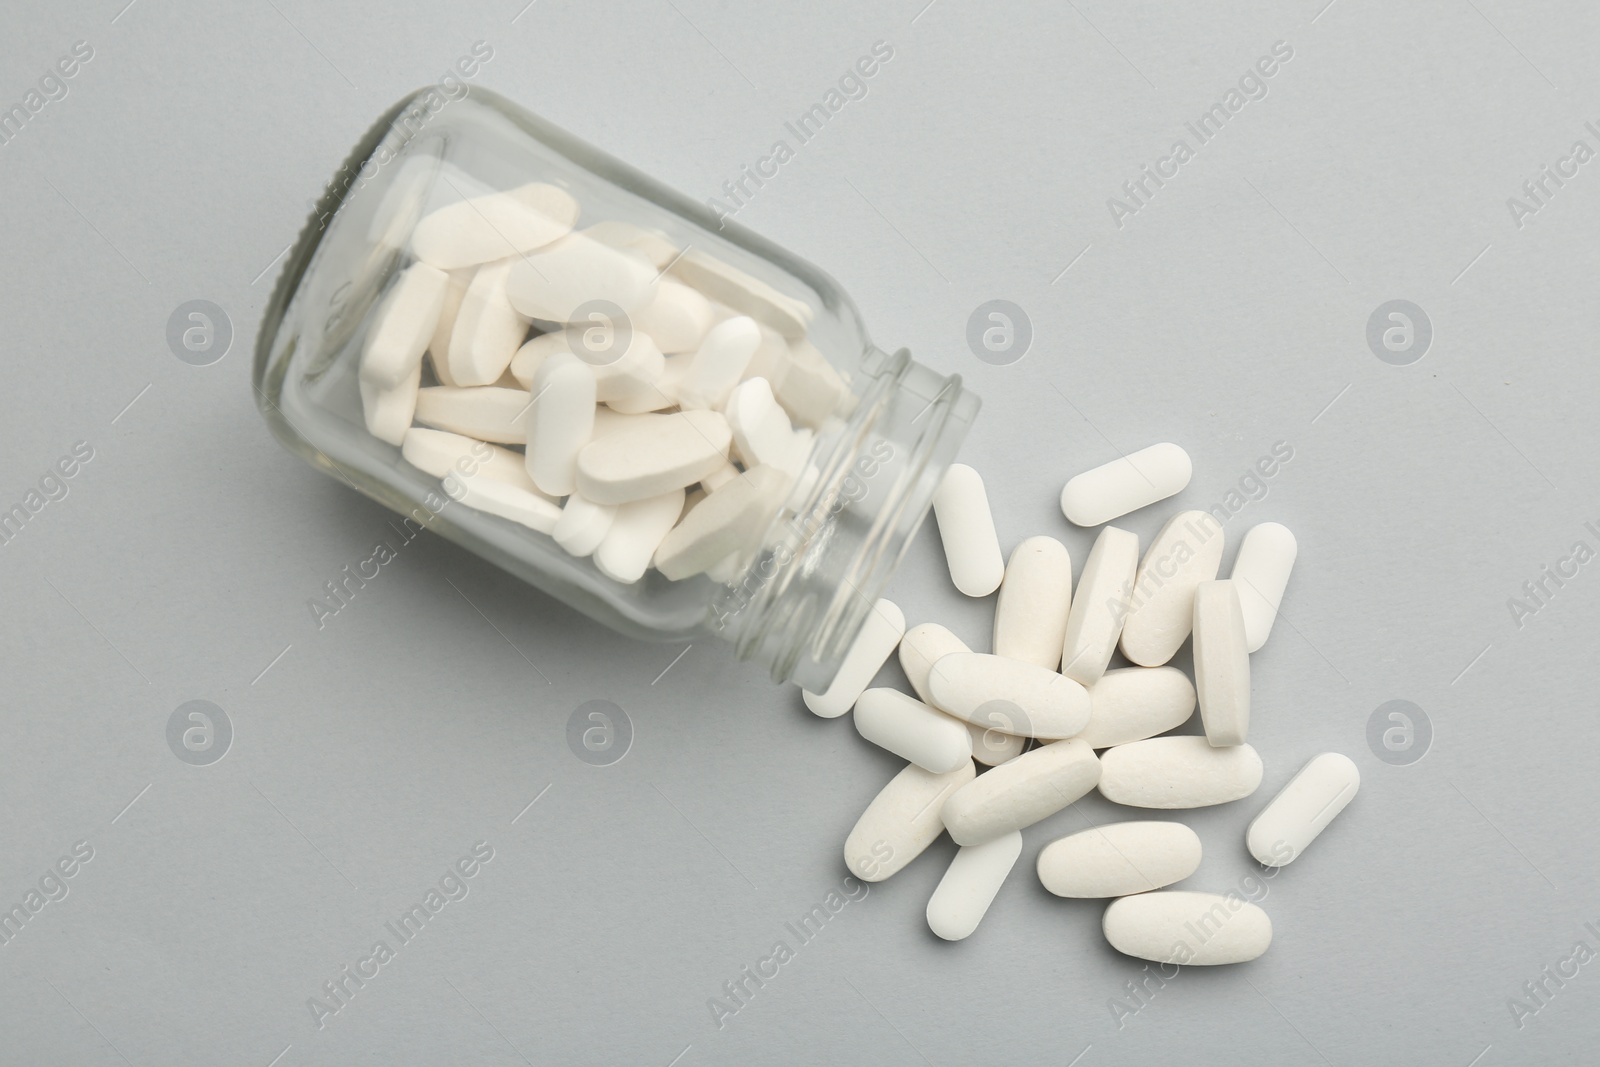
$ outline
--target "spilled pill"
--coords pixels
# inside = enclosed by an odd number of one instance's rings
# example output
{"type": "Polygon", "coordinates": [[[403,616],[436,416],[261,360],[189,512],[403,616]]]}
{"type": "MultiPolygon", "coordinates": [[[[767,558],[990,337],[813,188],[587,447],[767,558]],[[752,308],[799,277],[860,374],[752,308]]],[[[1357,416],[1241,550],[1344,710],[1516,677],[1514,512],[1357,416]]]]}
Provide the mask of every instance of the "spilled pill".
{"type": "Polygon", "coordinates": [[[1056,538],[1036,536],[1024,540],[1016,546],[1007,562],[996,605],[993,629],[993,650],[997,655],[1029,663],[1054,671],[1059,668],[1071,601],[1072,564],[1069,552],[1056,538]]]}
{"type": "Polygon", "coordinates": [[[1149,738],[1175,728],[1189,719],[1197,705],[1195,687],[1180,669],[1169,666],[1152,668],[1134,667],[1107,670],[1089,690],[1091,709],[1090,721],[1077,736],[1096,749],[1108,748],[1149,738]]]}
{"type": "Polygon", "coordinates": [[[1297,555],[1297,542],[1292,532],[1278,522],[1266,522],[1251,528],[1246,534],[1237,553],[1231,574],[1243,613],[1248,651],[1255,652],[1264,645],[1273,627],[1286,586],[1297,555]]]}
{"type": "Polygon", "coordinates": [[[1090,698],[1084,687],[1052,670],[990,654],[959,652],[940,657],[931,669],[927,682],[934,706],[965,721],[1019,735],[1045,739],[1060,739],[1074,736],[1087,724],[1090,714],[1090,698]]]}
{"type": "Polygon", "coordinates": [[[1359,788],[1361,774],[1353,761],[1340,753],[1323,753],[1310,760],[1283,788],[1251,823],[1245,836],[1249,851],[1263,866],[1278,867],[1292,862],[1352,800],[1359,788]]]}
{"type": "Polygon", "coordinates": [[[1233,581],[1203,581],[1196,589],[1194,598],[1193,661],[1197,697],[1206,737],[1209,743],[1219,747],[1243,744],[1247,736],[1251,709],[1250,663],[1243,618],[1233,581]]]}
{"type": "Polygon", "coordinates": [[[1067,482],[1061,493],[1061,508],[1065,516],[1076,525],[1087,527],[1097,526],[1181,492],[1188,484],[1192,475],[1192,464],[1185,450],[1171,442],[1147,447],[1077,475],[1067,482]]]}
{"type": "Polygon", "coordinates": [[[951,794],[944,804],[942,817],[951,837],[959,844],[976,844],[1031,825],[1065,808],[1094,788],[1100,777],[1101,767],[1091,747],[1076,739],[1045,744],[981,775],[951,794]]]}
{"type": "Polygon", "coordinates": [[[896,690],[885,688],[869,688],[862,693],[855,704],[853,718],[857,730],[863,738],[931,772],[940,773],[955,770],[971,759],[971,739],[963,724],[896,690]]]}
{"type": "Polygon", "coordinates": [[[952,580],[958,589],[967,596],[985,597],[999,587],[1004,576],[1005,567],[982,478],[976,470],[964,464],[951,464],[934,496],[933,507],[952,580]]]}
{"type": "Polygon", "coordinates": [[[1127,612],[1127,598],[1138,564],[1138,537],[1131,532],[1108,526],[1100,532],[1086,560],[1068,617],[1061,658],[1061,674],[1086,686],[1093,686],[1105,671],[1118,642],[1127,612]]]}
{"type": "Polygon", "coordinates": [[[879,599],[872,607],[830,686],[823,694],[803,691],[804,703],[814,713],[825,718],[837,717],[849,711],[899,643],[905,628],[904,616],[898,606],[886,599],[879,599]]]}
{"type": "Polygon", "coordinates": [[[1131,662],[1144,666],[1158,666],[1169,661],[1190,634],[1193,625],[1194,589],[1200,582],[1216,578],[1221,559],[1224,539],[1219,523],[1207,512],[1195,510],[1177,513],[1161,528],[1145,553],[1129,596],[1129,609],[1120,636],[1120,649],[1131,662]]]}
{"type": "Polygon", "coordinates": [[[1016,862],[1022,847],[1021,833],[1014,831],[979,844],[962,846],[950,864],[929,901],[926,911],[927,922],[933,933],[946,940],[963,940],[975,931],[1016,862]]]}
{"type": "Polygon", "coordinates": [[[1100,792],[1109,801],[1130,806],[1161,809],[1185,809],[1226,803],[1251,795],[1260,784],[1264,767],[1254,748],[1247,744],[1221,748],[1211,746],[1205,737],[1185,735],[1151,738],[1108,749],[1101,756],[1100,792]]]}
{"type": "Polygon", "coordinates": [[[1185,824],[1167,821],[1141,820],[1112,823],[1086,830],[1052,841],[1038,854],[1037,871],[1044,888],[1058,896],[1074,898],[1116,897],[1155,890],[1191,876],[1198,868],[1202,858],[1202,844],[1197,834],[1185,824]]]}
{"type": "Polygon", "coordinates": [[[873,799],[854,825],[844,844],[844,859],[851,872],[866,882],[880,881],[897,873],[924,851],[944,830],[941,814],[943,803],[951,794],[974,779],[976,771],[971,761],[951,772],[937,774],[911,764],[902,769],[873,799]]]}
{"type": "Polygon", "coordinates": [[[1246,962],[1260,957],[1272,943],[1272,923],[1264,911],[1235,892],[1224,895],[1181,890],[1163,890],[1119,898],[1108,906],[1102,921],[1104,935],[1113,948],[1127,955],[1164,964],[1193,965],[1219,965],[1246,962]]]}
{"type": "MultiPolygon", "coordinates": [[[[916,694],[926,704],[933,704],[927,680],[934,664],[941,657],[956,652],[970,652],[969,648],[954,634],[938,623],[924,623],[907,630],[899,646],[899,659],[902,669],[916,694]]],[[[1025,737],[999,729],[1005,716],[986,713],[983,717],[989,721],[983,725],[956,718],[970,733],[973,758],[987,765],[998,765],[1022,753],[1027,741],[1025,737]]]]}

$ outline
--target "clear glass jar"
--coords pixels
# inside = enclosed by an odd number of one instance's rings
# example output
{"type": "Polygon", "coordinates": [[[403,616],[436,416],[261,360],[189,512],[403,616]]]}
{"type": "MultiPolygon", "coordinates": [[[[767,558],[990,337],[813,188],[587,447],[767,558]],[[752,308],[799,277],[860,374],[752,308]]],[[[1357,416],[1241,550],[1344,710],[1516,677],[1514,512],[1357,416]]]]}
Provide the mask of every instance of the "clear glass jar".
{"type": "MultiPolygon", "coordinates": [[[[254,385],[262,415],[287,448],[372,498],[618,631],[638,637],[679,641],[712,632],[734,642],[739,656],[763,663],[776,679],[824,689],[930,506],[932,496],[980,404],[960,382],[870,343],[854,306],[832,279],[803,261],[492,93],[478,89],[456,100],[426,89],[403,100],[374,125],[333,178],[289,256],[264,317],[255,354],[254,385]],[[796,397],[773,389],[798,426],[811,426],[809,471],[723,573],[670,581],[654,569],[632,584],[609,579],[590,558],[571,557],[545,533],[454,501],[444,482],[405,461],[399,448],[367,432],[359,381],[361,351],[383,297],[398,273],[412,262],[411,234],[425,213],[470,191],[505,191],[533,181],[569,192],[581,208],[577,229],[608,221],[607,233],[648,231],[657,274],[697,285],[708,271],[738,283],[717,295],[764,322],[763,337],[782,334],[792,356],[803,347],[812,364],[792,382],[796,397]]],[[[435,384],[427,356],[422,385],[435,384]]]]}

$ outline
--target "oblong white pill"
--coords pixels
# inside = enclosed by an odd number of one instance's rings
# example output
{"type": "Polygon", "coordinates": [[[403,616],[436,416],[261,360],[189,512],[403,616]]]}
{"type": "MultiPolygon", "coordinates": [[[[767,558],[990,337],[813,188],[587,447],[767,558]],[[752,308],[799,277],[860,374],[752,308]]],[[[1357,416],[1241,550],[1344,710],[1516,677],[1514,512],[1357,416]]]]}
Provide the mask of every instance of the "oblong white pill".
{"type": "Polygon", "coordinates": [[[440,385],[459,385],[451,373],[449,367],[449,347],[456,320],[475,271],[474,267],[448,272],[448,281],[435,328],[427,349],[428,361],[440,385]]]}
{"type": "Polygon", "coordinates": [[[770,467],[758,467],[739,475],[712,492],[688,511],[663,540],[655,555],[654,566],[669,580],[677,581],[701,573],[754,540],[768,524],[782,499],[787,480],[782,473],[770,467]]]}
{"type": "Polygon", "coordinates": [[[415,416],[418,421],[432,427],[494,443],[522,444],[526,438],[525,414],[531,398],[524,390],[490,386],[461,387],[434,386],[421,389],[418,395],[415,416]]]}
{"type": "Polygon", "coordinates": [[[1196,690],[1184,673],[1176,667],[1163,666],[1154,668],[1134,667],[1107,670],[1089,690],[1091,710],[1089,723],[1077,736],[1097,749],[1123,745],[1165,733],[1188,720],[1196,707],[1196,690]]]}
{"type": "Polygon", "coordinates": [[[369,433],[381,440],[397,446],[402,444],[407,431],[411,426],[418,400],[421,366],[419,362],[407,378],[398,385],[383,387],[358,376],[358,387],[362,404],[364,420],[369,433]]]}
{"type": "Polygon", "coordinates": [[[538,335],[529,339],[519,347],[508,366],[508,372],[525,388],[531,388],[535,376],[545,360],[556,354],[571,351],[567,332],[563,329],[538,335]]]}
{"type": "Polygon", "coordinates": [[[1093,686],[1105,671],[1118,642],[1127,612],[1127,600],[1138,566],[1138,536],[1128,531],[1108,526],[1100,532],[1085,562],[1068,618],[1062,653],[1061,674],[1087,686],[1093,686]]]}
{"type": "Polygon", "coordinates": [[[857,399],[850,389],[847,376],[835,367],[808,340],[789,341],[781,373],[769,377],[777,400],[797,426],[821,428],[831,416],[846,417],[854,408],[857,399]]]}
{"type": "Polygon", "coordinates": [[[423,263],[414,263],[398,275],[391,289],[382,302],[364,342],[359,373],[382,388],[401,384],[419,363],[433,336],[450,282],[449,274],[423,263]]]}
{"type": "Polygon", "coordinates": [[[466,478],[484,476],[531,491],[539,491],[525,471],[523,455],[483,441],[446,431],[413,426],[405,434],[401,447],[403,457],[414,466],[440,479],[454,472],[466,478]]]}
{"type": "Polygon", "coordinates": [[[626,345],[622,344],[624,338],[606,326],[581,326],[575,323],[565,330],[567,349],[590,365],[596,379],[598,400],[613,404],[647,392],[659,397],[662,402],[640,407],[641,411],[671,406],[670,399],[661,396],[657,389],[665,369],[665,359],[652,338],[640,331],[634,330],[626,335],[626,345]]]}
{"type": "Polygon", "coordinates": [[[861,693],[854,706],[853,719],[858,732],[865,739],[935,773],[953,771],[972,758],[970,735],[962,724],[909,696],[889,688],[870,688],[861,693]]]}
{"type": "Polygon", "coordinates": [[[775,329],[786,338],[797,339],[804,337],[813,314],[810,306],[801,301],[783,294],[752,275],[699,250],[690,248],[673,261],[669,273],[698,290],[713,300],[775,329]]]}
{"type": "Polygon", "coordinates": [[[803,690],[803,700],[810,710],[821,717],[832,718],[848,712],[899,643],[905,628],[904,616],[898,606],[886,599],[878,599],[868,613],[860,631],[842,661],[840,668],[826,691],[820,694],[803,690]]]}
{"type": "Polygon", "coordinates": [[[506,291],[512,307],[529,318],[558,322],[572,322],[580,308],[595,301],[604,301],[627,315],[648,304],[655,296],[657,271],[642,255],[619,250],[576,232],[537,251],[518,258],[506,278],[506,291]]]}
{"type": "MultiPolygon", "coordinates": [[[[947,654],[971,651],[959,638],[945,627],[936,623],[924,623],[907,630],[899,646],[899,662],[913,689],[923,703],[932,706],[932,697],[928,685],[928,678],[935,662],[947,654]]],[[[973,758],[989,766],[998,765],[1021,754],[1028,740],[1023,736],[1004,732],[993,725],[981,725],[952,717],[952,721],[960,722],[969,732],[973,758]]]]}
{"type": "Polygon", "coordinates": [[[1076,739],[1045,744],[981,775],[952,794],[944,803],[942,818],[952,838],[959,844],[976,844],[1031,825],[1065,808],[1094,788],[1100,777],[1101,767],[1091,747],[1076,739]]]}
{"type": "Polygon", "coordinates": [[[1178,513],[1167,521],[1151,543],[1139,567],[1129,599],[1130,610],[1124,621],[1119,644],[1123,653],[1134,664],[1156,667],[1169,661],[1190,634],[1193,621],[1194,591],[1200,582],[1215,579],[1220,565],[1224,539],[1222,530],[1215,518],[1206,512],[1195,510],[1178,513]]]}
{"type": "Polygon", "coordinates": [[[659,545],[683,512],[685,495],[683,489],[677,488],[656,496],[623,504],[617,508],[612,524],[592,556],[596,567],[609,578],[625,584],[631,584],[641,579],[659,545]]]}
{"type": "Polygon", "coordinates": [[[964,846],[959,849],[929,901],[926,911],[927,922],[933,933],[946,940],[961,940],[973,933],[989,908],[1020,854],[1022,843],[1021,833],[1014,831],[980,844],[964,846]]]}
{"type": "Polygon", "coordinates": [[[633,328],[648,333],[663,353],[691,352],[699,347],[715,321],[715,312],[710,303],[700,292],[679,282],[665,279],[659,282],[654,298],[632,315],[633,328]]]}
{"type": "Polygon", "coordinates": [[[1154,737],[1108,749],[1101,756],[1100,793],[1108,800],[1129,806],[1162,809],[1187,809],[1231,802],[1253,794],[1261,781],[1264,769],[1259,755],[1249,743],[1223,748],[1212,747],[1204,736],[1154,737]]]}
{"type": "Polygon", "coordinates": [[[719,323],[708,332],[676,384],[677,397],[684,408],[720,408],[741,378],[760,342],[761,336],[757,323],[748,316],[738,316],[719,323]]]}
{"type": "Polygon", "coordinates": [[[934,496],[933,506],[951,578],[959,591],[971,597],[985,597],[999,587],[1004,576],[1005,567],[982,478],[974,468],[963,464],[951,464],[934,496]]]}
{"type": "Polygon", "coordinates": [[[525,463],[528,474],[542,491],[557,497],[570,495],[576,490],[578,457],[592,436],[596,403],[596,386],[594,374],[587,364],[570,352],[556,353],[543,363],[535,376],[531,395],[524,394],[524,428],[527,444],[525,463]]]}
{"type": "Polygon", "coordinates": [[[497,480],[481,476],[464,477],[455,471],[443,478],[443,486],[447,494],[458,503],[516,522],[542,533],[551,533],[560,515],[561,507],[540,494],[497,480]]]}
{"type": "Polygon", "coordinates": [[[1185,824],[1165,821],[1143,820],[1107,824],[1057,839],[1046,846],[1038,855],[1037,870],[1042,884],[1052,894],[1072,898],[1093,898],[1122,896],[1156,890],[1191,876],[1198,868],[1202,858],[1202,844],[1197,834],[1185,824]]]}
{"type": "Polygon", "coordinates": [[[617,513],[617,506],[595,504],[575,493],[566,498],[560,517],[551,532],[556,543],[571,555],[581,558],[591,555],[600,545],[609,531],[617,513]]]}
{"type": "Polygon", "coordinates": [[[1266,522],[1251,528],[1246,534],[1237,553],[1230,576],[1235,583],[1244,619],[1248,652],[1255,652],[1264,645],[1270,634],[1297,555],[1297,540],[1288,528],[1276,522],[1266,522]]]}
{"type": "Polygon", "coordinates": [[[1044,535],[1026,539],[1017,545],[1007,562],[996,605],[993,632],[994,654],[1056,671],[1059,667],[1071,602],[1072,563],[1068,550],[1056,539],[1044,535]]]}
{"type": "Polygon", "coordinates": [[[990,654],[959,652],[941,657],[929,672],[928,685],[934,706],[965,721],[1019,735],[1047,739],[1073,738],[1087,724],[1090,714],[1090,698],[1084,687],[1052,670],[990,654]]]}
{"type": "Polygon", "coordinates": [[[943,802],[949,795],[974,779],[976,770],[971,761],[951,772],[936,774],[912,764],[903,769],[878,793],[855,823],[844,844],[844,859],[849,870],[864,881],[877,882],[892,876],[923,852],[944,830],[941,814],[943,802]]]}
{"type": "Polygon", "coordinates": [[[757,377],[744,380],[731,391],[723,408],[733,434],[734,448],[740,459],[750,467],[765,463],[779,465],[789,462],[795,449],[795,435],[787,415],[777,403],[767,379],[757,377]]]}
{"type": "Polygon", "coordinates": [[[579,205],[571,195],[555,186],[544,183],[530,183],[508,191],[473,197],[440,207],[420,220],[412,235],[412,248],[419,259],[442,269],[455,269],[524,253],[543,246],[567,235],[579,215],[579,205]]]}
{"type": "Polygon", "coordinates": [[[1210,744],[1221,747],[1243,744],[1248,734],[1251,705],[1250,662],[1242,613],[1233,581],[1221,580],[1201,582],[1194,595],[1193,660],[1196,693],[1206,737],[1210,744]]]}
{"type": "Polygon", "coordinates": [[[1272,923],[1264,911],[1235,892],[1226,895],[1180,890],[1164,890],[1118,898],[1107,907],[1102,924],[1106,940],[1120,953],[1155,962],[1185,966],[1234,964],[1257,959],[1271,946],[1272,923]]]}
{"type": "Polygon", "coordinates": [[[1160,442],[1077,475],[1068,481],[1062,491],[1060,503],[1064,516],[1077,525],[1087,527],[1097,526],[1181,492],[1188,484],[1192,475],[1192,463],[1187,453],[1176,444],[1160,442]]]}
{"type": "Polygon", "coordinates": [[[598,503],[622,504],[690,486],[721,468],[727,460],[732,435],[722,414],[711,411],[692,411],[639,417],[639,421],[591,440],[579,453],[577,483],[581,494],[598,503]]]}
{"type": "Polygon", "coordinates": [[[1292,862],[1349,803],[1359,789],[1360,773],[1354,762],[1342,754],[1329,752],[1313,757],[1283,788],[1251,823],[1246,834],[1246,843],[1252,855],[1265,866],[1278,867],[1292,862]]]}
{"type": "Polygon", "coordinates": [[[507,298],[505,286],[511,267],[510,260],[483,265],[475,272],[457,312],[449,344],[449,374],[458,386],[486,386],[499,379],[522,344],[528,329],[527,320],[512,307],[507,298]]]}
{"type": "Polygon", "coordinates": [[[585,235],[615,248],[634,251],[644,255],[656,268],[663,269],[668,266],[678,257],[680,250],[659,231],[620,220],[608,219],[594,224],[581,231],[585,235]]]}

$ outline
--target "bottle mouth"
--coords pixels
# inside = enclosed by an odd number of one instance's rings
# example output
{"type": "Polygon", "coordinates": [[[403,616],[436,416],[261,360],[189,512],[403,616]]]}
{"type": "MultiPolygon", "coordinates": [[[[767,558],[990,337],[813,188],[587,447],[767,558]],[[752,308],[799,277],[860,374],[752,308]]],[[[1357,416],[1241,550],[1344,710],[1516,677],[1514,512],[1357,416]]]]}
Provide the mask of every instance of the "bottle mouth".
{"type": "Polygon", "coordinates": [[[808,496],[773,520],[753,563],[721,589],[713,604],[713,627],[732,639],[739,657],[765,664],[776,682],[796,682],[814,693],[825,690],[929,510],[934,493],[981,405],[978,398],[964,389],[959,375],[944,376],[912,360],[904,348],[892,355],[873,348],[860,368],[873,379],[840,432],[817,444],[811,459],[819,474],[808,496]]]}

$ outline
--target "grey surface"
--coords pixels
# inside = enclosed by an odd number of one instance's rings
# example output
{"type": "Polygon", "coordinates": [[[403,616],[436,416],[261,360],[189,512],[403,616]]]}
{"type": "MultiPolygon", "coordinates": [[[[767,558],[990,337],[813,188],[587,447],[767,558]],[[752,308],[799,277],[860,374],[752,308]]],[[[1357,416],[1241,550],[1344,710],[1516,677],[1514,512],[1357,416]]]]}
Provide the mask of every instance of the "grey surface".
{"type": "MultiPolygon", "coordinates": [[[[1594,1060],[1600,963],[1588,963],[1518,1027],[1507,1002],[1582,941],[1600,950],[1595,817],[1600,564],[1591,563],[1518,627],[1506,602],[1580,540],[1600,549],[1595,430],[1599,162],[1590,162],[1519,229],[1505,199],[1592,132],[1600,17],[1588,4],[1547,2],[1116,4],[749,5],[683,0],[608,8],[559,1],[427,4],[108,2],[10,8],[0,43],[0,101],[9,106],[79,38],[96,56],[0,155],[3,505],[17,501],[79,440],[95,457],[1,552],[6,740],[0,748],[0,896],[8,908],[80,839],[95,855],[0,954],[5,1062],[94,1064],[595,1063],[1554,1064],[1594,1060]],[[1049,898],[1031,868],[1047,840],[1127,813],[1092,797],[1029,831],[1019,865],[969,942],[939,943],[921,913],[953,849],[946,840],[799,945],[783,928],[843,882],[842,837],[898,763],[707,641],[687,649],[628,643],[434,538],[419,539],[319,632],[306,600],[389,533],[386,513],[278,448],[249,398],[249,352],[279,256],[333,168],[380,110],[484,39],[495,54],[477,79],[694,196],[710,196],[881,38],[895,56],[739,218],[832,271],[859,303],[878,341],[965,376],[986,407],[962,455],[984,472],[1004,545],[1041,532],[1088,550],[1055,505],[1066,475],[1159,439],[1188,447],[1197,475],[1173,507],[1213,504],[1278,440],[1295,456],[1226,527],[1232,547],[1251,523],[1275,518],[1298,533],[1302,552],[1277,632],[1255,660],[1255,743],[1269,768],[1256,798],[1189,816],[1207,850],[1192,887],[1230,889],[1251,873],[1242,828],[1305,758],[1333,748],[1358,760],[1363,792],[1305,858],[1266,884],[1276,943],[1247,967],[1184,971],[1119,1028],[1108,1003],[1141,968],[1102,943],[1098,904],[1049,898]],[[1295,58],[1120,230],[1105,203],[1280,39],[1295,58]],[[306,1004],[480,840],[495,858],[320,1031],[306,1004]],[[185,366],[164,342],[169,313],[197,297],[226,308],[237,336],[216,365],[185,366]],[[993,297],[1025,308],[1035,340],[1019,363],[989,367],[966,349],[967,315],[993,297]],[[567,749],[567,717],[593,698],[625,708],[636,735],[620,763],[589,767],[567,749]],[[173,709],[197,698],[223,707],[235,730],[226,758],[202,768],[179,761],[165,739],[173,709]],[[1366,347],[1367,317],[1392,298],[1425,308],[1435,339],[1420,363],[1391,367],[1366,347]],[[1416,702],[1436,732],[1425,760],[1390,767],[1367,749],[1368,716],[1393,698],[1416,702]],[[797,955],[719,1030],[706,1002],[782,938],[797,955]]],[[[942,620],[983,648],[992,609],[951,589],[932,529],[923,530],[892,590],[911,621],[942,620]]],[[[1126,520],[1148,538],[1167,506],[1126,520]]]]}

